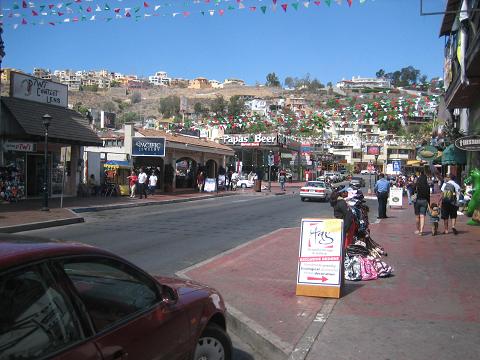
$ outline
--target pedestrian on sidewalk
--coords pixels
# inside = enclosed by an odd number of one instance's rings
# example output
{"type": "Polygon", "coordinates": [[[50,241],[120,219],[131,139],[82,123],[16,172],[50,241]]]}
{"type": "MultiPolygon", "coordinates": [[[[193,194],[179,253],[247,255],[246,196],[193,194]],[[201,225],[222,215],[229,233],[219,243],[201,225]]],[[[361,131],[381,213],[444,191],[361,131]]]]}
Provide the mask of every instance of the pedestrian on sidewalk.
{"type": "Polygon", "coordinates": [[[390,188],[390,184],[388,180],[386,180],[383,173],[379,173],[379,178],[374,187],[374,191],[377,197],[378,203],[378,214],[377,219],[383,219],[388,218],[386,212],[387,201],[389,194],[390,188]]]}
{"type": "Polygon", "coordinates": [[[350,208],[345,199],[348,195],[348,191],[345,186],[337,191],[333,191],[330,198],[330,204],[333,208],[335,218],[343,220],[343,224],[344,244],[345,248],[352,244],[355,233],[356,227],[354,223],[354,217],[352,212],[350,208]]]}
{"type": "Polygon", "coordinates": [[[414,192],[414,181],[413,177],[409,177],[407,180],[406,185],[406,189],[408,200],[408,204],[411,205],[413,204],[412,196],[414,192]]]}
{"type": "Polygon", "coordinates": [[[150,195],[154,195],[155,193],[158,179],[155,173],[156,172],[152,172],[152,173],[149,178],[149,187],[148,185],[150,195]]]}
{"type": "Polygon", "coordinates": [[[449,225],[449,217],[451,220],[451,228],[453,233],[457,235],[456,225],[457,213],[458,209],[459,195],[461,190],[460,186],[456,183],[456,179],[454,175],[445,175],[445,181],[441,188],[442,195],[441,202],[441,217],[444,221],[444,233],[448,235],[449,225]]]}
{"type": "Polygon", "coordinates": [[[128,181],[129,181],[130,193],[130,198],[135,198],[136,189],[136,185],[138,181],[138,177],[135,172],[135,171],[132,170],[130,176],[127,177],[128,181]]]}
{"type": "Polygon", "coordinates": [[[280,182],[281,191],[285,191],[286,174],[285,170],[281,170],[279,174],[279,184],[280,182]]]}
{"type": "Polygon", "coordinates": [[[197,176],[197,187],[199,192],[201,192],[203,191],[204,183],[204,176],[203,171],[200,171],[197,176]]]}
{"type": "Polygon", "coordinates": [[[146,189],[147,180],[147,176],[142,167],[138,176],[138,182],[140,198],[141,200],[143,195],[144,196],[146,200],[147,196],[146,189]]]}
{"type": "Polygon", "coordinates": [[[430,222],[432,226],[432,236],[435,236],[438,232],[439,223],[440,219],[440,209],[436,203],[433,203],[428,205],[428,213],[430,218],[430,222]]]}
{"type": "Polygon", "coordinates": [[[425,222],[425,216],[427,212],[428,205],[430,202],[430,185],[429,187],[427,176],[422,172],[420,176],[417,179],[414,192],[416,198],[414,202],[414,211],[416,218],[416,229],[415,234],[422,236],[425,222]]]}

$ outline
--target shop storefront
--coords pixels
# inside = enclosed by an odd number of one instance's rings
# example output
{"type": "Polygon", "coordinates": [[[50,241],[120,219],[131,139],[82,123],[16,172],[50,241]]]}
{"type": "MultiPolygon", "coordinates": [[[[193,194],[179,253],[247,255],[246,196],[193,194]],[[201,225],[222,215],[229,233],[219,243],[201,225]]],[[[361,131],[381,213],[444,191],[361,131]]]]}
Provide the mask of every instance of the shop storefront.
{"type": "Polygon", "coordinates": [[[274,164],[272,167],[272,180],[276,179],[276,175],[281,168],[288,170],[294,174],[299,174],[301,170],[301,166],[302,162],[300,150],[300,144],[287,137],[280,134],[225,134],[222,139],[222,143],[231,147],[235,152],[235,156],[231,161],[229,165],[238,171],[244,174],[249,174],[250,172],[268,174],[268,157],[271,152],[274,158],[274,164]],[[237,165],[233,166],[234,162],[237,165]]]}
{"type": "Polygon", "coordinates": [[[11,97],[1,97],[0,140],[0,183],[2,198],[9,201],[40,196],[43,192],[43,182],[46,165],[48,178],[48,190],[50,195],[56,195],[62,193],[69,195],[76,195],[83,165],[80,154],[83,145],[97,145],[101,143],[97,136],[89,127],[88,120],[75,111],[66,108],[68,92],[66,86],[21,74],[12,73],[11,97]],[[42,118],[46,114],[51,116],[48,130],[47,164],[45,160],[45,129],[42,118]]]}

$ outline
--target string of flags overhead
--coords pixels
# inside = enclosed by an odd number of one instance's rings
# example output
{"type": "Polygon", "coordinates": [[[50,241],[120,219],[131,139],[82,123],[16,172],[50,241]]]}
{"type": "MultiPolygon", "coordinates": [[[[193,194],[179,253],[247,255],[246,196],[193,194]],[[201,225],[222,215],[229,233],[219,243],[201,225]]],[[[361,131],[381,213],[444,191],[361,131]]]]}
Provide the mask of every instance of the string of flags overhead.
{"type": "Polygon", "coordinates": [[[0,12],[0,21],[3,26],[10,26],[14,29],[24,26],[48,25],[57,26],[62,24],[92,21],[100,21],[109,22],[113,20],[126,19],[138,21],[152,17],[189,17],[194,15],[205,16],[221,16],[238,11],[263,14],[279,12],[283,13],[324,7],[328,8],[335,4],[340,6],[345,5],[351,8],[356,3],[362,5],[368,0],[298,0],[294,1],[270,0],[186,0],[182,1],[162,0],[106,0],[102,1],[96,0],[67,0],[58,2],[51,0],[15,0],[7,6],[4,2],[0,12]]]}

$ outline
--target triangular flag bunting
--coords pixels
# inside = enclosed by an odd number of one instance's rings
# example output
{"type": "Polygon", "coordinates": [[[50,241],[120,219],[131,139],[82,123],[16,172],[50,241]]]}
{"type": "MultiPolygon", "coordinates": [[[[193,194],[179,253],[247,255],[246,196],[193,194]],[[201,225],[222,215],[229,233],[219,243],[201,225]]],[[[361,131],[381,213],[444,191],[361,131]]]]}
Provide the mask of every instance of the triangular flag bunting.
{"type": "Polygon", "coordinates": [[[267,13],[266,12],[267,7],[266,6],[262,6],[260,7],[263,14],[267,13]]]}
{"type": "Polygon", "coordinates": [[[347,0],[347,2],[350,8],[352,5],[352,0],[347,0]]]}
{"type": "Polygon", "coordinates": [[[27,8],[28,6],[27,2],[26,1],[22,1],[22,6],[23,8],[27,8]]]}
{"type": "Polygon", "coordinates": [[[27,22],[23,17],[22,22],[22,24],[25,25],[27,24],[27,22]]]}
{"type": "Polygon", "coordinates": [[[245,5],[243,3],[239,3],[239,8],[240,10],[245,8],[245,5]]]}
{"type": "Polygon", "coordinates": [[[218,12],[221,17],[224,13],[224,10],[222,9],[221,8],[218,12]]]}
{"type": "Polygon", "coordinates": [[[110,10],[110,6],[107,4],[105,4],[104,9],[104,10],[109,11],[110,10]]]}
{"type": "Polygon", "coordinates": [[[251,6],[250,8],[249,6],[250,11],[256,11],[256,7],[255,6],[251,6]]]}
{"type": "Polygon", "coordinates": [[[304,7],[307,8],[308,8],[310,4],[311,3],[307,1],[303,3],[304,7]]]}
{"type": "Polygon", "coordinates": [[[318,6],[322,3],[319,1],[314,1],[314,4],[318,6]]]}
{"type": "Polygon", "coordinates": [[[162,5],[157,5],[154,7],[154,11],[157,11],[161,6],[162,5]]]}
{"type": "Polygon", "coordinates": [[[292,3],[291,5],[293,6],[295,10],[298,10],[298,5],[300,4],[296,3],[292,3]]]}
{"type": "Polygon", "coordinates": [[[325,0],[325,3],[330,7],[331,4],[331,0],[325,0]]]}
{"type": "Polygon", "coordinates": [[[149,7],[149,4],[146,2],[144,2],[143,5],[145,8],[149,7]]]}
{"type": "Polygon", "coordinates": [[[288,7],[288,4],[286,3],[282,4],[281,5],[282,9],[283,7],[284,12],[286,12],[288,7]]]}
{"type": "Polygon", "coordinates": [[[34,16],[38,16],[38,13],[36,11],[32,10],[32,15],[34,16]]]}

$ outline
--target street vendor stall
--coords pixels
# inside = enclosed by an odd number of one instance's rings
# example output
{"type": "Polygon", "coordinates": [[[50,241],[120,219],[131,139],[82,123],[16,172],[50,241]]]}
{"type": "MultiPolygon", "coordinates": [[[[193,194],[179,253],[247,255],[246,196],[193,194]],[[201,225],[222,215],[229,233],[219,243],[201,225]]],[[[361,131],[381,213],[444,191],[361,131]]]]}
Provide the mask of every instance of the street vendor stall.
{"type": "Polygon", "coordinates": [[[127,161],[110,160],[103,163],[105,178],[103,183],[113,185],[119,189],[120,195],[129,195],[128,177],[130,173],[131,166],[129,162],[127,161]]]}

